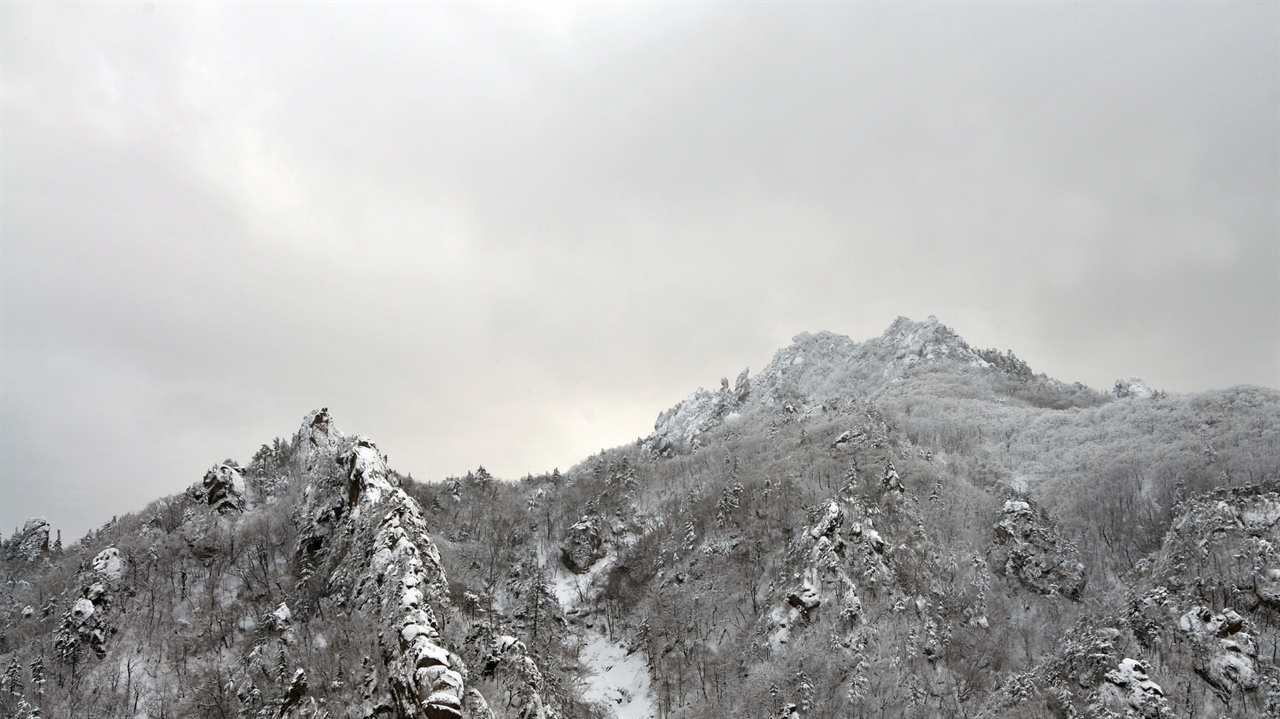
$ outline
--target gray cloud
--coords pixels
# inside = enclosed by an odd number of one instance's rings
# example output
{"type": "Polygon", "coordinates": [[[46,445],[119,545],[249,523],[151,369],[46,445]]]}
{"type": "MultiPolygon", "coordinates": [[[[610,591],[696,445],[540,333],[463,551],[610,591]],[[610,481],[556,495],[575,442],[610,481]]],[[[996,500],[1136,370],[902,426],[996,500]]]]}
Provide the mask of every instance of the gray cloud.
{"type": "Polygon", "coordinates": [[[0,527],[40,513],[73,534],[194,482],[213,461],[241,458],[318,406],[331,406],[343,428],[372,435],[400,469],[431,479],[484,464],[503,477],[551,469],[648,432],[654,416],[698,385],[764,362],[797,331],[828,329],[860,338],[880,333],[895,316],[936,314],[975,344],[1013,348],[1039,371],[1100,386],[1133,373],[1174,392],[1249,382],[1280,387],[1280,264],[1277,6],[1268,4],[670,5],[138,5],[10,3],[0,7],[3,98],[0,527]]]}

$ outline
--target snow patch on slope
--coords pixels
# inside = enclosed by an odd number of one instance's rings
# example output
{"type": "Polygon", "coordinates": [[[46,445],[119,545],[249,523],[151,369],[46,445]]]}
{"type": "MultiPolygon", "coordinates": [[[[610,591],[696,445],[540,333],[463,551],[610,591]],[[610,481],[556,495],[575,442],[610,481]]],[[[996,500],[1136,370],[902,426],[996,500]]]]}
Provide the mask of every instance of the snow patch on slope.
{"type": "MultiPolygon", "coordinates": [[[[587,671],[583,696],[585,700],[604,707],[619,719],[649,719],[658,716],[650,689],[650,677],[646,659],[640,651],[631,652],[619,641],[611,640],[592,623],[580,620],[571,622],[570,629],[579,641],[579,661],[587,671]]],[[[611,552],[583,574],[576,574],[557,566],[551,577],[551,589],[566,614],[582,616],[589,613],[585,608],[599,591],[599,581],[616,561],[617,555],[611,552]]]]}
{"type": "Polygon", "coordinates": [[[645,660],[639,652],[628,653],[620,643],[610,640],[596,629],[586,629],[583,635],[579,658],[583,665],[592,670],[585,680],[584,700],[605,706],[619,719],[649,719],[656,716],[653,700],[650,691],[650,678],[645,660]]]}

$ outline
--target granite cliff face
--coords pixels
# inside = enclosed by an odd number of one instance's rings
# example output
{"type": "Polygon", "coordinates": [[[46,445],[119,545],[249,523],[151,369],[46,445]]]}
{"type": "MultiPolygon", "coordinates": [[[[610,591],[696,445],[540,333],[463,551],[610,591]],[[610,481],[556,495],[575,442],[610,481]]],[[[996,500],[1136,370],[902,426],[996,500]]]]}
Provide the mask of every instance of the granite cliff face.
{"type": "Polygon", "coordinates": [[[302,494],[299,525],[309,530],[300,543],[304,571],[322,572],[325,584],[338,590],[337,602],[360,614],[377,630],[382,660],[399,715],[415,719],[449,719],[461,716],[465,691],[462,660],[443,647],[434,608],[447,602],[448,585],[437,549],[428,535],[420,507],[396,484],[374,442],[362,436],[345,438],[335,429],[325,409],[308,416],[295,444],[302,445],[302,464],[314,467],[336,466],[337,472],[313,472],[302,494]]]}
{"type": "MultiPolygon", "coordinates": [[[[8,681],[9,716],[63,715],[104,716],[401,717],[405,719],[447,719],[493,716],[483,695],[469,680],[468,665],[441,630],[452,621],[453,643],[462,644],[466,621],[451,603],[449,582],[422,510],[369,438],[343,435],[324,409],[309,414],[291,441],[263,447],[251,465],[218,464],[184,495],[155,503],[142,514],[112,523],[52,562],[82,555],[106,538],[111,541],[67,581],[47,586],[59,592],[37,611],[34,604],[7,616],[5,640],[29,640],[8,650],[16,667],[8,681]],[[47,679],[28,692],[21,656],[47,679]],[[99,707],[84,703],[105,686],[118,686],[99,707]],[[184,676],[207,672],[212,680],[183,681],[184,676]],[[123,670],[128,678],[121,688],[115,672],[123,670]]],[[[537,665],[517,647],[505,650],[504,658],[527,664],[525,675],[489,683],[504,692],[505,717],[550,719],[558,713],[543,700],[537,665]]],[[[5,548],[11,562],[28,563],[50,555],[47,523],[33,521],[5,548]]],[[[24,593],[10,585],[11,600],[24,593]]]]}

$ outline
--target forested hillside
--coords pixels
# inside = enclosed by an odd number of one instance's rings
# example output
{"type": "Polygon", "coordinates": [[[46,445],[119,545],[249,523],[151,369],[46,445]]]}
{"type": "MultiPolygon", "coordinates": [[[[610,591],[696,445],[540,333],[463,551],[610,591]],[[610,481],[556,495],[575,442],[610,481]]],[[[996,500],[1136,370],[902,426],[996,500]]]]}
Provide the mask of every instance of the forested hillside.
{"type": "Polygon", "coordinates": [[[310,414],[294,436],[265,445],[248,463],[221,462],[184,494],[162,499],[63,548],[50,540],[48,525],[34,521],[4,543],[0,707],[11,717],[796,717],[1260,717],[1280,714],[1280,554],[1280,392],[1250,386],[1190,395],[1168,395],[1129,379],[1104,392],[1039,375],[1010,352],[976,349],[932,318],[896,321],[883,335],[860,343],[831,333],[801,334],[759,373],[696,392],[658,417],[653,434],[553,473],[503,481],[480,468],[463,476],[419,483],[390,469],[372,441],[340,433],[324,410],[310,414]]]}

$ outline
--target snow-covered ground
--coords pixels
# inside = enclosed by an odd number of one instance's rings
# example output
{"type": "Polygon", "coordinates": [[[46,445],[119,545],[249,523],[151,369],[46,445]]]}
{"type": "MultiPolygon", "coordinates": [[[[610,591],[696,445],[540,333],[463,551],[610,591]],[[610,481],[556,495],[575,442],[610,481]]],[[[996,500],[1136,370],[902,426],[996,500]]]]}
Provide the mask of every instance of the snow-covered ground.
{"type": "MultiPolygon", "coordinates": [[[[583,622],[575,622],[570,625],[580,644],[579,659],[588,672],[585,678],[584,699],[601,704],[609,709],[619,719],[651,719],[657,716],[650,690],[650,678],[644,656],[639,651],[629,653],[621,643],[611,640],[596,627],[583,622]]],[[[567,613],[589,605],[595,578],[606,572],[616,557],[610,556],[597,563],[586,575],[576,575],[559,566],[552,578],[553,590],[562,607],[567,613]]]]}
{"type": "Polygon", "coordinates": [[[579,660],[592,671],[586,678],[585,699],[602,704],[610,708],[619,719],[649,719],[656,716],[650,691],[650,679],[645,660],[640,652],[628,653],[621,644],[609,640],[597,630],[584,628],[579,660]]]}

